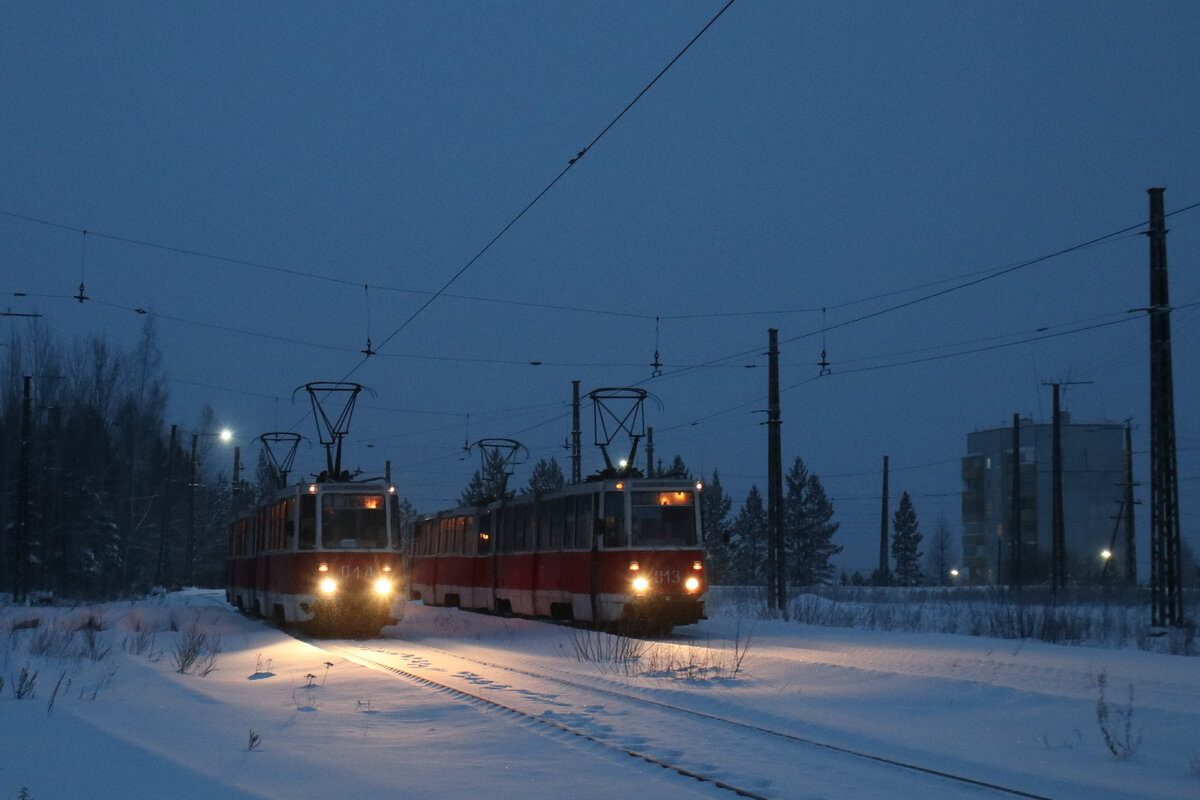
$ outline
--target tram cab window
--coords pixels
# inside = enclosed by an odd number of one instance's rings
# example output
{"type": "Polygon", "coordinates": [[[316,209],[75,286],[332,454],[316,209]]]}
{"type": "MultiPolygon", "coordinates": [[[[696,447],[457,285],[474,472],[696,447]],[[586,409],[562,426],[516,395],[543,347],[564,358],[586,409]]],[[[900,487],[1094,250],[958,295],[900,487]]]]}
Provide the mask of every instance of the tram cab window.
{"type": "Polygon", "coordinates": [[[620,492],[605,492],[602,526],[603,524],[603,543],[605,548],[619,548],[627,546],[624,511],[624,494],[620,492]]]}
{"type": "Polygon", "coordinates": [[[322,496],[322,546],[326,548],[383,548],[388,546],[386,506],[384,494],[339,494],[329,493],[322,496]]]}
{"type": "Polygon", "coordinates": [[[694,497],[691,491],[668,491],[664,492],[633,492],[631,498],[633,546],[693,546],[697,544],[694,497]]]}

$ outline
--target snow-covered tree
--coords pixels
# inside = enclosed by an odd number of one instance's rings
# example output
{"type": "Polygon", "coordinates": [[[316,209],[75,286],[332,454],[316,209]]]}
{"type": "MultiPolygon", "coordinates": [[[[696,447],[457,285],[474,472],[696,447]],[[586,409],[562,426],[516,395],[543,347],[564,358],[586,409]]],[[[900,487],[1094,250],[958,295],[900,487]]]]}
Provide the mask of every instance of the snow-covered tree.
{"type": "Polygon", "coordinates": [[[705,485],[700,497],[701,515],[707,553],[706,563],[707,577],[710,583],[721,585],[729,582],[732,571],[731,533],[728,515],[732,506],[732,500],[725,493],[721,485],[718,472],[714,470],[712,480],[705,485]]]}
{"type": "Polygon", "coordinates": [[[786,490],[784,501],[784,545],[786,549],[787,570],[790,582],[797,585],[808,586],[828,581],[834,575],[834,567],[830,562],[831,558],[842,551],[842,546],[833,544],[832,538],[840,525],[830,522],[834,513],[833,504],[827,497],[818,476],[808,472],[801,458],[797,457],[785,478],[786,490]]]}
{"type": "Polygon", "coordinates": [[[756,485],[751,487],[746,500],[733,523],[730,543],[732,568],[731,582],[746,585],[762,585],[765,581],[768,524],[767,512],[761,495],[756,485]]]}
{"type": "Polygon", "coordinates": [[[915,586],[920,584],[922,577],[920,562],[922,554],[919,548],[922,539],[916,512],[908,492],[903,492],[899,506],[893,517],[893,534],[891,546],[891,554],[895,564],[894,583],[901,586],[915,586]]]}

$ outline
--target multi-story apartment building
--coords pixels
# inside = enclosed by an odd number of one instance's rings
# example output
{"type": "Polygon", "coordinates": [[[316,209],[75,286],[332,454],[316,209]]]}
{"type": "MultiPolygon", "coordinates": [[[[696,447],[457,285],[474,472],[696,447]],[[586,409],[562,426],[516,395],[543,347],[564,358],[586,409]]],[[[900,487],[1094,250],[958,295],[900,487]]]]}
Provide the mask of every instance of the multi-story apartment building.
{"type": "MultiPolygon", "coordinates": [[[[1052,569],[1053,473],[1053,424],[1021,419],[1019,427],[1018,460],[1019,531],[1013,513],[1014,430],[1011,425],[967,434],[967,455],[962,459],[963,491],[962,504],[964,580],[974,584],[1010,583],[1016,581],[1029,584],[1049,581],[1052,569]]],[[[1062,493],[1067,579],[1078,583],[1120,577],[1124,557],[1123,515],[1125,443],[1123,424],[1072,424],[1066,412],[1061,415],[1062,493]]]]}

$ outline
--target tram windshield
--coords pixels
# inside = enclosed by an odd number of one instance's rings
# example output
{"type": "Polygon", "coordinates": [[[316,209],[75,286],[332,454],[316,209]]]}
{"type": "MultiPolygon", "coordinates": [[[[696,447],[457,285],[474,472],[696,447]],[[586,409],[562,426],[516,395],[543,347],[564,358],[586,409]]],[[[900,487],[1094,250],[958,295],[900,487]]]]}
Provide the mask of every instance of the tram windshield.
{"type": "Polygon", "coordinates": [[[379,494],[339,494],[329,493],[322,496],[321,532],[322,548],[384,548],[388,546],[386,503],[386,496],[379,494]]]}
{"type": "Polygon", "coordinates": [[[697,542],[696,515],[694,493],[690,491],[642,491],[632,493],[631,500],[632,522],[632,546],[695,546],[697,542]]]}

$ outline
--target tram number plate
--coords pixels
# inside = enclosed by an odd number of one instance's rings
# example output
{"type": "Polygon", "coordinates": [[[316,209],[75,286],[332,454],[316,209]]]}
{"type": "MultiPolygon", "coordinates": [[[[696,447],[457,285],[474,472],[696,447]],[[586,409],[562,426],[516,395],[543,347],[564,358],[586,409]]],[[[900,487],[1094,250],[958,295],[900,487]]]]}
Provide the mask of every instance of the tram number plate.
{"type": "Polygon", "coordinates": [[[660,569],[654,571],[655,580],[657,584],[661,585],[666,584],[679,584],[681,581],[681,575],[680,570],[674,569],[660,569]]]}
{"type": "Polygon", "coordinates": [[[357,565],[353,566],[347,565],[341,565],[341,573],[343,578],[365,578],[369,579],[373,577],[374,571],[372,566],[363,566],[357,565]]]}

